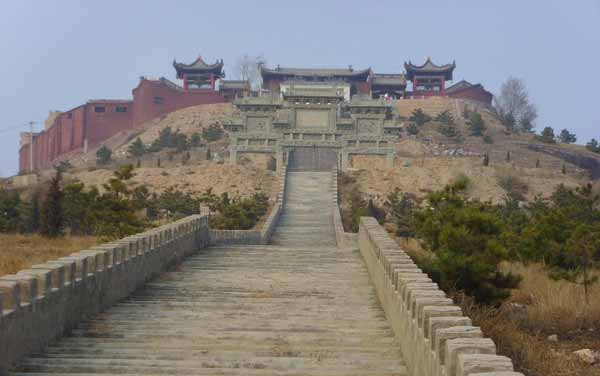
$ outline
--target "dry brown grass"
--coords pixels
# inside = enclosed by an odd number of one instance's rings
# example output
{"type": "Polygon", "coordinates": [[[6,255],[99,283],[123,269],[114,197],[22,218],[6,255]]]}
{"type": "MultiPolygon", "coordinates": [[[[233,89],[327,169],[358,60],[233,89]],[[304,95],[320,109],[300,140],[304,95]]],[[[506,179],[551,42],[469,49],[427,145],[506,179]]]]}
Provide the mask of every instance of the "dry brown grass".
{"type": "Polygon", "coordinates": [[[585,302],[583,286],[563,281],[557,281],[550,279],[541,265],[532,264],[527,266],[520,264],[514,263],[509,265],[505,265],[504,268],[523,277],[523,280],[518,290],[513,294],[512,301],[516,303],[521,303],[527,305],[527,315],[525,325],[532,330],[551,334],[556,332],[567,333],[600,328],[600,284],[593,285],[590,289],[590,302],[588,306],[585,302]]]}
{"type": "Polygon", "coordinates": [[[534,333],[524,330],[514,318],[520,314],[508,306],[493,308],[472,304],[467,300],[459,301],[464,313],[472,319],[473,325],[480,326],[485,335],[493,339],[498,349],[498,353],[510,357],[513,361],[516,370],[530,376],[585,376],[600,375],[599,369],[580,362],[572,353],[573,343],[555,342],[548,341],[546,336],[540,333],[534,333]]]}
{"type": "Polygon", "coordinates": [[[74,252],[85,249],[91,246],[98,244],[98,239],[94,237],[85,237],[67,236],[55,239],[50,239],[37,235],[4,234],[0,234],[0,275],[12,274],[36,264],[43,263],[50,260],[66,256],[74,252]]]}

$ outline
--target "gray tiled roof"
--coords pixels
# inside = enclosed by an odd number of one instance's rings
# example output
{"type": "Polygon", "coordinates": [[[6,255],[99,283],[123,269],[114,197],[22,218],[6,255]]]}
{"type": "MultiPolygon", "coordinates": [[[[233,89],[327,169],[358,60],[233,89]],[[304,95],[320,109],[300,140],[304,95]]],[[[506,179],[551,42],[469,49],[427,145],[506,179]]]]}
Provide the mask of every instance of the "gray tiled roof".
{"type": "Polygon", "coordinates": [[[222,58],[220,61],[218,60],[213,64],[207,64],[200,55],[195,61],[190,64],[179,63],[174,60],[173,65],[177,73],[177,78],[182,78],[184,74],[207,74],[211,73],[219,77],[224,77],[224,74],[222,70],[224,64],[222,58]]]}
{"type": "Polygon", "coordinates": [[[465,80],[462,80],[446,88],[446,92],[450,92],[473,86],[474,85],[465,80]]]}
{"type": "Polygon", "coordinates": [[[375,73],[371,75],[372,80],[372,85],[391,86],[406,86],[406,76],[403,74],[378,74],[375,73]]]}
{"type": "Polygon", "coordinates": [[[272,69],[267,68],[263,66],[261,70],[262,75],[302,76],[337,77],[351,77],[364,75],[367,76],[370,74],[370,68],[362,70],[356,70],[349,68],[344,69],[314,68],[299,68],[279,67],[272,69]]]}
{"type": "Polygon", "coordinates": [[[223,60],[218,60],[213,64],[207,64],[200,55],[195,61],[189,64],[181,63],[177,63],[174,59],[173,64],[176,69],[181,68],[191,70],[208,70],[219,69],[223,67],[223,60]]]}
{"type": "Polygon", "coordinates": [[[426,74],[430,73],[439,74],[444,74],[447,80],[452,80],[452,73],[456,66],[455,61],[451,64],[439,65],[434,64],[429,57],[428,57],[425,63],[419,66],[415,65],[409,60],[409,62],[404,64],[406,71],[406,75],[409,80],[413,78],[413,74],[416,73],[426,74]]]}
{"type": "Polygon", "coordinates": [[[245,80],[220,80],[219,87],[221,89],[249,89],[250,85],[249,81],[245,80]]]}

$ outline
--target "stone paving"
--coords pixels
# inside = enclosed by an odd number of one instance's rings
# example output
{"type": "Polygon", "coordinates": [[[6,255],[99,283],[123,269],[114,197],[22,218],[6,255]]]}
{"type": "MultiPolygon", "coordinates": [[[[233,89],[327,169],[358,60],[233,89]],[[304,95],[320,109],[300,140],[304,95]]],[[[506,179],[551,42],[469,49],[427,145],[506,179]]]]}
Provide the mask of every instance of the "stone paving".
{"type": "Polygon", "coordinates": [[[167,273],[100,315],[85,322],[41,353],[27,357],[11,375],[67,374],[72,375],[121,374],[128,375],[346,375],[407,375],[397,342],[381,308],[358,249],[336,247],[331,216],[331,173],[309,172],[289,172],[287,197],[279,228],[274,233],[272,245],[216,247],[204,249],[188,259],[174,271],[167,273]]]}

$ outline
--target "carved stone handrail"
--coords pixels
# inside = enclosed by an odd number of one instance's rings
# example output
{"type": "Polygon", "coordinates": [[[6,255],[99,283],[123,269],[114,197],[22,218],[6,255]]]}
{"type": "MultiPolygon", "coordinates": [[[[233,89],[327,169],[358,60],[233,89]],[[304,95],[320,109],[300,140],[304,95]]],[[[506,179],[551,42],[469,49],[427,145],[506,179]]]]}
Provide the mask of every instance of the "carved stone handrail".
{"type": "Polygon", "coordinates": [[[0,277],[0,374],[25,355],[42,349],[51,341],[74,327],[79,322],[95,315],[124,298],[171,266],[180,263],[183,258],[208,245],[208,217],[199,215],[193,215],[175,222],[132,236],[85,250],[20,271],[16,274],[0,277]]]}
{"type": "Polygon", "coordinates": [[[520,373],[513,372],[513,365],[510,358],[496,355],[496,346],[492,340],[484,337],[479,327],[472,326],[471,319],[463,315],[461,308],[457,306],[445,294],[413,261],[397,244],[377,222],[373,217],[361,217],[358,240],[360,250],[376,290],[380,302],[399,342],[410,376],[465,376],[469,375],[488,376],[524,376],[520,373]]]}

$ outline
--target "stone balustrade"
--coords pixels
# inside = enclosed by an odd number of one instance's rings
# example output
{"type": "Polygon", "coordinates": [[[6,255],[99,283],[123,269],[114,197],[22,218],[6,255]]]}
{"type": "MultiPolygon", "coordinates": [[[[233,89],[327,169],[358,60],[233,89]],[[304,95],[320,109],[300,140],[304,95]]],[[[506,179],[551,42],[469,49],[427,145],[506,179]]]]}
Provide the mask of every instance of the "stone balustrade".
{"type": "Polygon", "coordinates": [[[95,315],[129,295],[148,281],[194,252],[209,245],[207,216],[193,215],[173,223],[113,242],[88,249],[20,271],[13,275],[6,275],[0,278],[0,374],[21,357],[29,353],[42,350],[49,342],[69,331],[79,322],[95,315]]]}
{"type": "Polygon", "coordinates": [[[358,237],[359,248],[367,267],[381,304],[400,344],[410,375],[415,376],[517,376],[522,374],[514,372],[511,359],[496,354],[496,346],[492,340],[483,336],[480,328],[473,326],[470,318],[464,316],[461,309],[452,302],[426,274],[421,271],[411,259],[373,218],[363,217],[360,221],[360,227],[358,237]]]}

